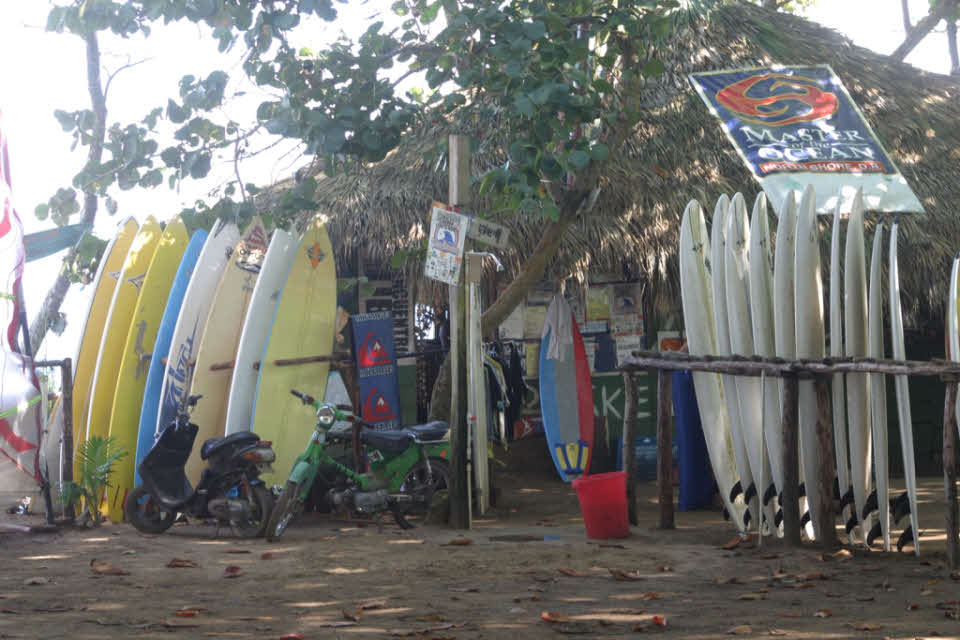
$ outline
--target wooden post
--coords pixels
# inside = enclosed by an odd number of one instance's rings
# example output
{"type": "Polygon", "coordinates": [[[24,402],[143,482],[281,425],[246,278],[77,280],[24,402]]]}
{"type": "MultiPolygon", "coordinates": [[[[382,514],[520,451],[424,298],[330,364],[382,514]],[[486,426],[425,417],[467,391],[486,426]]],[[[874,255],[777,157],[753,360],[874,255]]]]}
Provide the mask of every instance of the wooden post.
{"type": "Polygon", "coordinates": [[[672,422],[671,418],[672,398],[672,372],[658,369],[657,444],[658,496],[660,517],[659,524],[660,529],[675,529],[673,496],[672,422]]]}
{"type": "MultiPolygon", "coordinates": [[[[819,498],[819,511],[814,517],[819,524],[817,534],[818,539],[824,548],[832,548],[838,545],[833,507],[833,488],[836,475],[836,465],[832,418],[831,398],[828,376],[817,375],[814,384],[817,402],[817,421],[816,428],[818,448],[818,456],[820,460],[820,476],[817,480],[816,490],[819,498]]],[[[807,492],[812,489],[808,483],[807,492]]]]}
{"type": "MultiPolygon", "coordinates": [[[[469,434],[466,418],[466,399],[465,334],[463,285],[449,286],[451,388],[450,419],[451,452],[450,465],[451,476],[450,497],[450,524],[453,528],[468,529],[471,525],[471,495],[468,468],[468,446],[469,434]]],[[[470,197],[470,141],[468,136],[450,135],[448,146],[449,168],[448,187],[448,204],[455,206],[468,204],[470,197]]]]}
{"type": "Polygon", "coordinates": [[[639,525],[636,500],[636,460],[637,400],[637,391],[632,372],[622,372],[625,394],[624,422],[622,432],[622,467],[626,475],[628,511],[629,522],[633,525],[639,525]]]}
{"type": "Polygon", "coordinates": [[[960,543],[958,539],[960,524],[958,517],[957,488],[957,416],[956,412],[957,404],[958,384],[953,380],[946,380],[946,396],[944,409],[943,432],[943,458],[945,497],[946,501],[945,515],[946,551],[949,565],[952,570],[960,569],[960,543]]]}
{"type": "Polygon", "coordinates": [[[789,546],[801,546],[801,534],[799,504],[798,413],[798,379],[794,376],[783,377],[782,412],[781,424],[783,440],[783,455],[782,466],[784,470],[784,485],[781,504],[783,515],[784,536],[789,546]]]}
{"type": "MultiPolygon", "coordinates": [[[[73,482],[73,449],[74,451],[72,414],[73,408],[73,392],[72,359],[68,357],[64,359],[61,369],[62,373],[63,405],[62,409],[64,418],[61,445],[61,467],[60,472],[61,488],[64,482],[73,482]]],[[[64,517],[71,519],[75,516],[72,505],[65,505],[64,510],[64,517]]]]}

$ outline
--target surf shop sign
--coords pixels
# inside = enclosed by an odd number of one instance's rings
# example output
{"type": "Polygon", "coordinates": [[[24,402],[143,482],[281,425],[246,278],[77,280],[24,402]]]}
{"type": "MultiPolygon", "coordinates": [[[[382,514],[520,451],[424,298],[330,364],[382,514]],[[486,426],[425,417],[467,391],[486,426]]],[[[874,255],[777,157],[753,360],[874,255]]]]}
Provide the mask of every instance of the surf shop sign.
{"type": "Polygon", "coordinates": [[[393,321],[389,311],[351,315],[352,334],[358,375],[358,385],[361,401],[361,416],[363,420],[374,425],[379,430],[399,429],[401,424],[396,353],[393,338],[393,321]]]}
{"type": "Polygon", "coordinates": [[[790,190],[800,191],[810,183],[816,188],[818,213],[832,214],[839,200],[842,212],[849,213],[857,189],[862,188],[869,209],[888,212],[923,212],[922,206],[840,80],[828,65],[758,68],[689,74],[690,81],[713,115],[719,119],[727,136],[778,211],[790,190]]]}

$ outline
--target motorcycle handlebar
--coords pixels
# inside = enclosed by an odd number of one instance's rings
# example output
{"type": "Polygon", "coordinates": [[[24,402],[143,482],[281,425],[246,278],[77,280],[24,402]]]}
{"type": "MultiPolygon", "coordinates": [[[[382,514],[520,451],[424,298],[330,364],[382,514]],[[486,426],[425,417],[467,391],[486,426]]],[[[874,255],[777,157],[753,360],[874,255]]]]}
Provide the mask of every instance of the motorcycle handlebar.
{"type": "Polygon", "coordinates": [[[292,395],[293,395],[301,400],[303,404],[314,404],[314,398],[304,393],[298,391],[292,388],[290,391],[292,395]]]}

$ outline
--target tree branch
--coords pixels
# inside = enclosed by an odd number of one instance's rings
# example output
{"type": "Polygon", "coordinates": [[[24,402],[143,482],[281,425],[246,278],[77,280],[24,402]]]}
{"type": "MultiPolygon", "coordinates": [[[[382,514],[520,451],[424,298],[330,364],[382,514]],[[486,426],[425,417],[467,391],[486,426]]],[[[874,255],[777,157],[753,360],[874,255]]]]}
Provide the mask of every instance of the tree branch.
{"type": "Polygon", "coordinates": [[[901,0],[902,16],[905,34],[909,34],[912,29],[912,25],[910,17],[909,4],[909,0],[901,0]]]}
{"type": "Polygon", "coordinates": [[[937,5],[932,8],[929,14],[917,23],[907,35],[903,43],[892,53],[890,57],[899,62],[903,62],[906,57],[926,36],[929,32],[933,30],[940,21],[950,15],[951,10],[955,8],[954,3],[948,0],[940,0],[937,5]]]}
{"type": "Polygon", "coordinates": [[[146,58],[141,60],[123,65],[111,73],[110,74],[103,90],[104,102],[109,92],[110,87],[113,80],[120,72],[144,63],[150,60],[150,58],[146,58]]]}

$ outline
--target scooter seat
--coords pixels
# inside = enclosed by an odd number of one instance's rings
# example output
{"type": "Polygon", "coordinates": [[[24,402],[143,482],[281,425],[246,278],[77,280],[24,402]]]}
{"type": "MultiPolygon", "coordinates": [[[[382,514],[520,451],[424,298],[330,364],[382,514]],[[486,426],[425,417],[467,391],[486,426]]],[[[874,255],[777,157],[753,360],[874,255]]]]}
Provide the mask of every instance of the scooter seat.
{"type": "Polygon", "coordinates": [[[429,423],[409,427],[408,430],[413,433],[417,440],[425,442],[435,441],[444,439],[449,430],[449,424],[443,421],[434,421],[429,423]]]}
{"type": "Polygon", "coordinates": [[[236,445],[254,444],[260,440],[257,434],[247,431],[244,431],[231,434],[225,437],[216,437],[207,439],[203,444],[201,448],[201,459],[206,460],[225,448],[236,445]]]}
{"type": "Polygon", "coordinates": [[[385,452],[397,453],[405,451],[409,447],[413,440],[412,434],[406,430],[396,431],[377,431],[366,429],[361,432],[360,437],[362,443],[385,452]]]}

